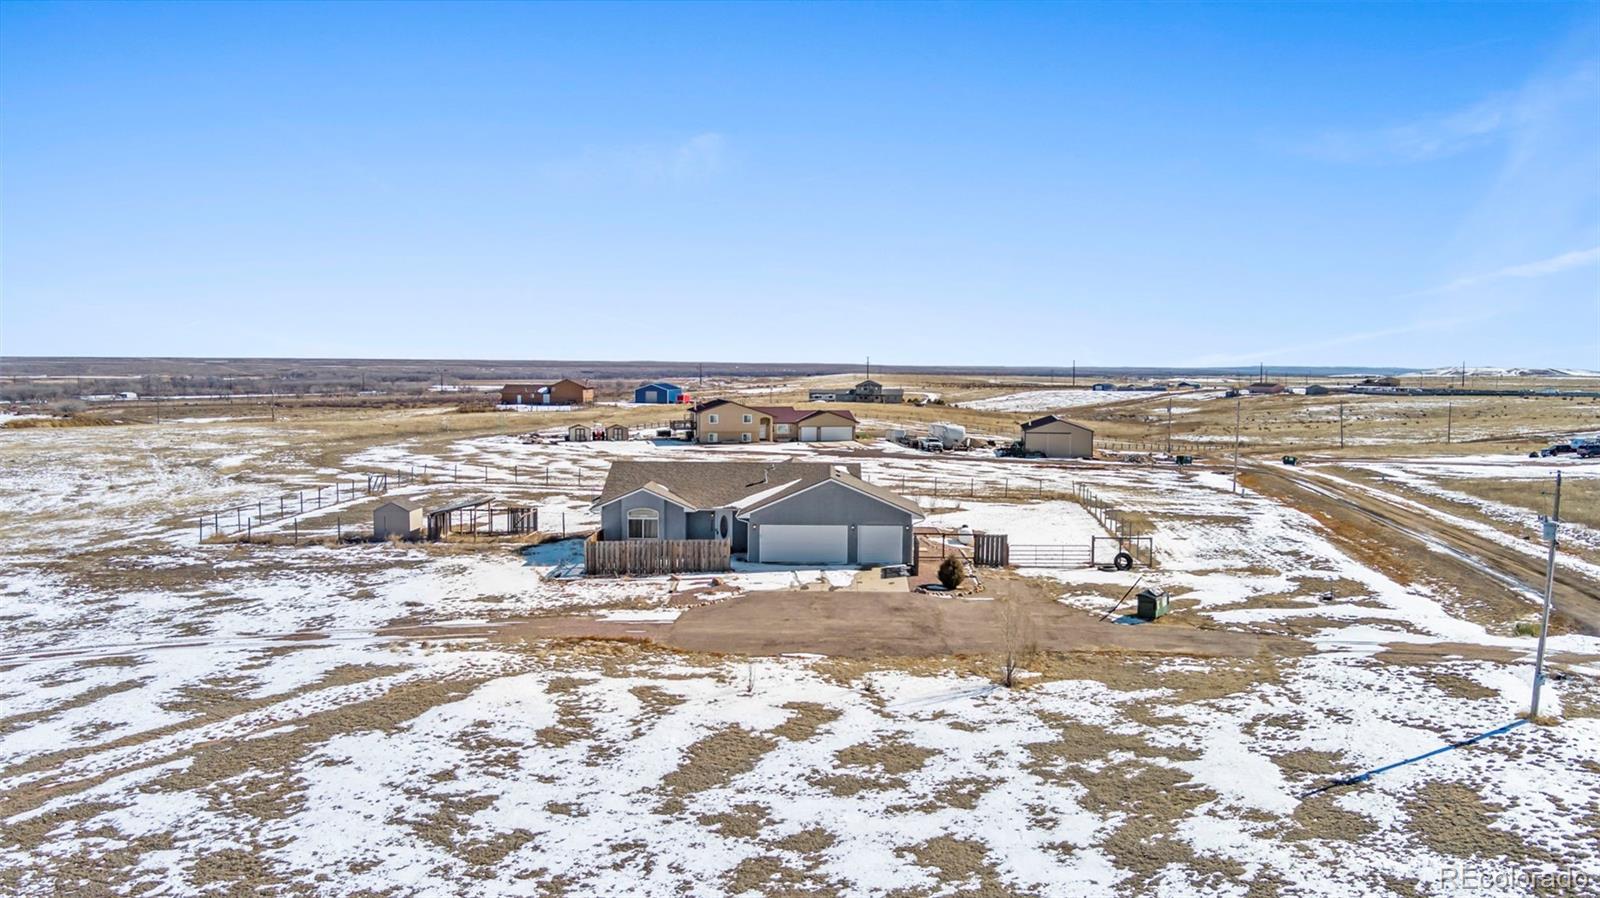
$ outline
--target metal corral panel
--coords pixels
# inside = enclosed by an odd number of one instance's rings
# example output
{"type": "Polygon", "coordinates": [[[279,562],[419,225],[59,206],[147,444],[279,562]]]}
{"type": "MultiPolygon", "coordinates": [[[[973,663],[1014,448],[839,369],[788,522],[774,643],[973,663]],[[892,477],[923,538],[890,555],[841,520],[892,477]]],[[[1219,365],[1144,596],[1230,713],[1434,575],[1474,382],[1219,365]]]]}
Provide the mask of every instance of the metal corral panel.
{"type": "Polygon", "coordinates": [[[849,529],[847,525],[775,525],[761,526],[759,547],[761,563],[826,564],[847,564],[849,556],[849,529]]]}

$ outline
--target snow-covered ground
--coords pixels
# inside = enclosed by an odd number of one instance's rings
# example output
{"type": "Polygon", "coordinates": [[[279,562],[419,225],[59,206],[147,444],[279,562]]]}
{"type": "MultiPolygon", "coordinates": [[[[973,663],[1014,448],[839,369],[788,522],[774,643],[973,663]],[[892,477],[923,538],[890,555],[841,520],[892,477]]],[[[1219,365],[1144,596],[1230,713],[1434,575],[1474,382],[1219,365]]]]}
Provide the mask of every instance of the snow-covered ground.
{"type": "Polygon", "coordinates": [[[1033,412],[1091,406],[1107,403],[1143,399],[1164,395],[1156,392],[1113,391],[1095,391],[1087,389],[1047,389],[1026,391],[957,403],[961,407],[975,410],[1033,412]]]}
{"type": "MultiPolygon", "coordinates": [[[[1445,872],[1464,862],[1554,873],[1588,841],[1600,788],[1597,665],[1575,665],[1547,684],[1546,709],[1561,725],[1525,727],[1316,796],[1311,789],[1513,722],[1526,705],[1532,640],[1464,617],[1445,586],[1399,581],[1346,553],[1314,518],[1258,495],[1237,495],[1219,472],[1101,462],[1073,465],[795,445],[709,450],[664,441],[529,444],[498,434],[383,439],[327,457],[310,427],[194,421],[166,426],[0,432],[0,887],[19,895],[243,892],[419,895],[1030,894],[1246,895],[1255,886],[1337,897],[1434,890],[1445,872]],[[1170,589],[1180,607],[1163,632],[1182,634],[1186,626],[1303,634],[1303,651],[1223,659],[1110,655],[1038,657],[1026,689],[996,688],[988,658],[919,662],[680,655],[631,644],[533,643],[495,637],[501,623],[543,613],[593,610],[608,623],[658,625],[675,620],[680,579],[591,580],[556,577],[578,557],[575,541],[550,543],[526,554],[395,546],[197,546],[193,519],[201,510],[378,470],[462,473],[471,482],[415,484],[390,494],[424,496],[469,489],[519,497],[575,530],[594,525],[588,506],[615,458],[823,459],[861,464],[864,477],[923,501],[933,525],[1005,532],[1018,544],[1080,545],[1104,530],[1067,495],[1079,484],[1150,521],[1160,567],[1131,574],[1080,568],[1026,571],[1054,583],[1061,601],[1101,614],[1135,578],[1170,589]],[[1421,663],[1385,658],[1385,648],[1456,646],[1421,663]],[[1438,818],[1468,829],[1440,837],[1438,818]]],[[[741,568],[722,578],[726,593],[849,583],[854,571],[741,568]]],[[[1563,634],[1553,651],[1600,653],[1600,639],[1563,634]]],[[[1496,476],[1537,476],[1510,464],[1496,476]]]]}

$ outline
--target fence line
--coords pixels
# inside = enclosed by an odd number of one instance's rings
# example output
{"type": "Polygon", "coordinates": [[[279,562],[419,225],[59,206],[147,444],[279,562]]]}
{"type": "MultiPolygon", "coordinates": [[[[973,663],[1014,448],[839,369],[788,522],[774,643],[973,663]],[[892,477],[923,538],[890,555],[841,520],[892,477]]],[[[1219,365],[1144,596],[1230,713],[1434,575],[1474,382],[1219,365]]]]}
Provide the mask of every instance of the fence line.
{"type": "Polygon", "coordinates": [[[627,540],[601,541],[597,532],[584,543],[585,571],[591,575],[651,575],[730,570],[731,566],[730,542],[719,539],[697,540],[627,540]]]}

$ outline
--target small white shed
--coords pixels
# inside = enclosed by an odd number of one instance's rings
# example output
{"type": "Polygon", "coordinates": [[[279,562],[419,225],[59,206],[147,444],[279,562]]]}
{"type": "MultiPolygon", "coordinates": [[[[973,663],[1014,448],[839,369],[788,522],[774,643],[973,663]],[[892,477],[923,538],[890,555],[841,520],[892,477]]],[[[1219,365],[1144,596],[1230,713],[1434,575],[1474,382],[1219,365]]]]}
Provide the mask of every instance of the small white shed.
{"type": "Polygon", "coordinates": [[[388,499],[373,510],[373,525],[374,539],[385,540],[395,537],[410,539],[420,536],[424,523],[424,512],[421,505],[403,498],[388,499]]]}

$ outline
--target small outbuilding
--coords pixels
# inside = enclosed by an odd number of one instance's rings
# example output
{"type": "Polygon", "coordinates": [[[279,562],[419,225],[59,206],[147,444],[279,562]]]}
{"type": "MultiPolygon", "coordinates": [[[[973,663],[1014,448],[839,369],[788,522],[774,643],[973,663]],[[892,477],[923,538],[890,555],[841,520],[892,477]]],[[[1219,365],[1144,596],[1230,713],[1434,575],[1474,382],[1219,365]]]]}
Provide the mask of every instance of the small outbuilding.
{"type": "Polygon", "coordinates": [[[619,424],[613,424],[605,427],[605,439],[609,441],[625,441],[631,439],[632,434],[630,429],[627,425],[619,424]]]}
{"type": "Polygon", "coordinates": [[[1310,396],[1327,395],[1331,392],[1329,388],[1325,386],[1316,384],[1305,386],[1304,394],[1310,396]]]}
{"type": "Polygon", "coordinates": [[[1107,391],[1113,391],[1117,389],[1115,384],[1111,383],[1103,382],[1093,384],[1091,388],[1094,391],[1100,392],[1107,391]]]}
{"type": "Polygon", "coordinates": [[[393,538],[413,539],[420,535],[424,524],[424,512],[422,506],[410,500],[402,498],[396,498],[385,501],[373,510],[373,525],[374,539],[385,540],[393,538]]]}
{"type": "Polygon", "coordinates": [[[683,390],[679,385],[663,382],[654,382],[638,386],[634,392],[634,402],[642,404],[675,404],[682,401],[683,390]]]}
{"type": "Polygon", "coordinates": [[[567,440],[575,442],[586,442],[591,440],[592,436],[592,432],[589,426],[576,424],[569,427],[567,433],[567,440]]]}
{"type": "Polygon", "coordinates": [[[1046,457],[1059,458],[1087,458],[1093,456],[1093,429],[1051,414],[1022,424],[1022,439],[1024,450],[1029,453],[1040,453],[1046,457]]]}

